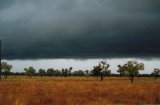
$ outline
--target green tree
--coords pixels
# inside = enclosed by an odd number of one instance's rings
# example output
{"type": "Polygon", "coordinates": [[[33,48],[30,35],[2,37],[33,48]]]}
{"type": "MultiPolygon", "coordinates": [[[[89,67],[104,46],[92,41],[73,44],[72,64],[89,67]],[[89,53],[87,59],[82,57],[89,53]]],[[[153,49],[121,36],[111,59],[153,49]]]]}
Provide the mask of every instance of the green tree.
{"type": "Polygon", "coordinates": [[[67,77],[68,75],[68,69],[66,68],[64,72],[64,77],[67,77]]]}
{"type": "Polygon", "coordinates": [[[40,75],[38,76],[42,76],[41,77],[46,75],[46,73],[44,69],[39,69],[38,74],[40,75]]]}
{"type": "Polygon", "coordinates": [[[64,67],[61,71],[61,76],[65,76],[65,70],[64,67]]]}
{"type": "Polygon", "coordinates": [[[110,65],[105,61],[100,61],[102,62],[99,62],[98,66],[94,66],[92,72],[94,76],[97,76],[97,80],[99,75],[101,78],[101,82],[104,78],[104,76],[108,75],[112,72],[109,70],[110,65]]]}
{"type": "Polygon", "coordinates": [[[89,77],[89,70],[85,70],[85,76],[88,77],[89,77]]]}
{"type": "Polygon", "coordinates": [[[155,79],[157,79],[160,73],[160,69],[157,68],[156,67],[152,73],[153,76],[157,78],[155,79]]]}
{"type": "Polygon", "coordinates": [[[71,75],[72,74],[71,70],[74,68],[70,67],[68,70],[68,68],[64,69],[64,68],[60,71],[62,72],[62,76],[66,77],[71,75]]]}
{"type": "Polygon", "coordinates": [[[72,71],[73,67],[70,67],[68,73],[69,77],[70,76],[72,75],[72,71]]]}
{"type": "Polygon", "coordinates": [[[111,74],[111,70],[109,70],[110,65],[105,61],[101,61],[99,64],[99,66],[100,66],[102,70],[100,72],[101,77],[101,81],[105,78],[103,77],[111,74]]]}
{"type": "Polygon", "coordinates": [[[123,65],[124,67],[125,72],[127,72],[127,73],[130,77],[131,83],[133,83],[133,81],[134,77],[138,75],[140,70],[144,70],[144,64],[143,63],[139,63],[135,61],[128,61],[127,63],[123,65]]]}
{"type": "Polygon", "coordinates": [[[117,66],[118,68],[117,72],[120,73],[120,77],[125,75],[126,74],[125,67],[124,65],[119,65],[117,66]]]}
{"type": "Polygon", "coordinates": [[[80,70],[76,71],[74,71],[73,74],[75,76],[84,76],[85,75],[84,71],[80,70]]]}
{"type": "Polygon", "coordinates": [[[100,77],[100,71],[102,70],[100,66],[94,66],[92,71],[92,75],[97,77],[97,80],[99,75],[100,77]]]}
{"type": "Polygon", "coordinates": [[[12,69],[12,65],[8,64],[6,63],[8,62],[2,62],[1,64],[2,72],[4,73],[6,80],[7,78],[7,77],[11,70],[12,69]]]}
{"type": "Polygon", "coordinates": [[[56,69],[54,75],[57,76],[61,76],[61,71],[57,70],[56,69]]]}
{"type": "Polygon", "coordinates": [[[32,78],[32,76],[34,76],[36,72],[36,70],[31,66],[28,68],[24,68],[24,70],[29,77],[32,78]]]}
{"type": "Polygon", "coordinates": [[[46,72],[47,75],[50,76],[54,76],[55,72],[53,68],[49,68],[46,72]]]}

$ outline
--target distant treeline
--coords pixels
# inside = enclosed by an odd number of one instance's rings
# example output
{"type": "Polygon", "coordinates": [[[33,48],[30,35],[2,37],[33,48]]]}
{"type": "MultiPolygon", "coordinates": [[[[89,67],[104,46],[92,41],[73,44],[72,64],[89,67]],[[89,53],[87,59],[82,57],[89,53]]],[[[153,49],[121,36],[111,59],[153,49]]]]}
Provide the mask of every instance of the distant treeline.
{"type": "MultiPolygon", "coordinates": [[[[81,70],[78,70],[71,73],[73,74],[65,76],[61,73],[60,69],[58,72],[59,73],[48,74],[46,73],[42,75],[41,74],[37,72],[32,75],[33,76],[39,76],[44,77],[42,76],[55,77],[60,77],[64,76],[62,77],[75,76],[84,76],[89,77],[90,76],[94,76],[92,73],[86,74],[85,71],[81,70]]],[[[9,71],[8,76],[16,76],[14,77],[19,76],[29,76],[24,72],[10,72],[9,71]]],[[[111,73],[111,74],[105,76],[108,77],[128,77],[130,76],[126,75],[121,76],[118,74],[111,73]]],[[[157,77],[155,75],[151,74],[141,74],[137,75],[137,77],[157,77]]],[[[1,72],[3,73],[1,74],[5,76],[5,73],[1,72]]],[[[160,77],[160,75],[157,76],[160,77]]]]}
{"type": "Polygon", "coordinates": [[[73,70],[73,67],[65,68],[64,68],[60,70],[52,68],[48,68],[47,70],[43,69],[36,70],[35,68],[31,66],[27,68],[24,68],[24,72],[11,72],[12,67],[13,66],[5,62],[2,62],[1,65],[1,69],[0,76],[3,75],[4,75],[6,79],[8,75],[15,75],[15,77],[20,75],[21,76],[25,75],[31,78],[34,76],[42,76],[40,77],[47,76],[51,76],[49,77],[58,76],[64,77],[71,76],[83,76],[90,77],[88,76],[100,77],[101,81],[107,76],[126,77],[130,77],[131,82],[133,82],[135,76],[136,77],[156,77],[156,78],[160,77],[160,69],[156,68],[155,68],[151,74],[140,74],[139,72],[140,70],[144,70],[144,65],[143,63],[139,63],[136,61],[129,61],[126,63],[122,65],[118,65],[117,68],[117,73],[120,73],[118,74],[112,74],[110,69],[109,71],[109,69],[110,65],[105,61],[102,61],[98,63],[99,64],[95,66],[94,65],[92,70],[84,70],[86,71],[80,70],[76,70],[78,71],[73,70]]]}

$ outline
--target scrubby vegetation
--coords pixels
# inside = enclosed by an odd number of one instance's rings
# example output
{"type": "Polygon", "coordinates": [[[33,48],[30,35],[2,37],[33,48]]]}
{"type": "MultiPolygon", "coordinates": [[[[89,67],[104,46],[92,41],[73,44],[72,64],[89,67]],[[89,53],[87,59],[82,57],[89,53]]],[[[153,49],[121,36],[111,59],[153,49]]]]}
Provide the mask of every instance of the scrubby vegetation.
{"type": "Polygon", "coordinates": [[[16,78],[14,77],[10,77],[6,80],[5,78],[1,83],[0,81],[0,105],[92,105],[125,104],[131,105],[146,104],[160,104],[160,95],[159,91],[160,85],[160,79],[139,77],[134,79],[134,83],[130,83],[130,82],[127,77],[109,77],[105,78],[102,82],[97,81],[97,79],[93,77],[58,77],[35,77],[29,78],[24,76],[20,76],[16,78]]]}
{"type": "Polygon", "coordinates": [[[81,70],[75,71],[73,67],[68,68],[64,68],[61,70],[56,70],[52,68],[48,68],[47,70],[41,69],[37,70],[33,67],[24,68],[24,72],[18,73],[11,72],[12,65],[2,62],[2,75],[2,79],[0,82],[0,105],[93,105],[124,104],[134,105],[141,104],[160,104],[160,96],[159,87],[160,89],[159,69],[154,69],[153,74],[139,74],[139,70],[144,70],[144,64],[133,61],[130,61],[123,65],[117,65],[117,72],[120,74],[112,74],[110,68],[109,70],[110,65],[105,61],[101,61],[98,65],[94,66],[92,70],[87,70],[85,71],[81,70]],[[134,83],[133,81],[134,78],[134,83]]]}

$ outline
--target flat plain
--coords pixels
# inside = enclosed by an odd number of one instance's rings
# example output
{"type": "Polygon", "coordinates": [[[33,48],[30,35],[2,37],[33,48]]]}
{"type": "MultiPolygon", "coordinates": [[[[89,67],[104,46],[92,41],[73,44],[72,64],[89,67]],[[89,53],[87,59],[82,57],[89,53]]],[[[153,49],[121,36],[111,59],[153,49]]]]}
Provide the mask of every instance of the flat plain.
{"type": "Polygon", "coordinates": [[[105,77],[105,78],[102,82],[96,78],[94,77],[35,77],[29,78],[24,76],[14,77],[11,76],[7,79],[3,79],[0,83],[0,105],[130,105],[153,104],[160,104],[160,78],[156,79],[154,78],[142,77],[138,77],[134,79],[134,83],[131,83],[128,77],[105,77]]]}

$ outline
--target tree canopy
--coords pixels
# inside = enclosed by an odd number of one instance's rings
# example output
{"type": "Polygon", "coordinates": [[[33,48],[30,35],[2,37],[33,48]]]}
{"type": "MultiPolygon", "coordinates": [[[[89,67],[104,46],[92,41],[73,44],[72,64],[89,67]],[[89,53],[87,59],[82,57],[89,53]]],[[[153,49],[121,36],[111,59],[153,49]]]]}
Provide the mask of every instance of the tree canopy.
{"type": "Polygon", "coordinates": [[[6,63],[8,62],[2,62],[1,65],[2,72],[5,74],[5,78],[7,78],[7,76],[10,72],[12,68],[12,65],[8,64],[6,63]]]}
{"type": "Polygon", "coordinates": [[[144,64],[143,63],[139,63],[136,61],[128,61],[127,63],[121,66],[118,66],[122,68],[120,71],[122,71],[126,73],[131,77],[131,82],[133,82],[133,78],[138,75],[140,70],[144,70],[144,64]],[[124,70],[122,70],[122,69],[123,69],[124,70]]]}

